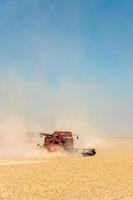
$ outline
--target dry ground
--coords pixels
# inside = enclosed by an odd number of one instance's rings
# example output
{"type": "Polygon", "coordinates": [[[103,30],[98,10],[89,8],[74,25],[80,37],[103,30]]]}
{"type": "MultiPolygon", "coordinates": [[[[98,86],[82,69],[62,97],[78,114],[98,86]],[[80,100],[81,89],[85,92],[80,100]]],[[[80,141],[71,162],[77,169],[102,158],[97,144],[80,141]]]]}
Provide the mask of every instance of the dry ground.
{"type": "Polygon", "coordinates": [[[97,155],[93,157],[74,157],[54,158],[46,161],[42,163],[20,163],[19,166],[16,162],[13,166],[13,163],[9,164],[3,162],[0,166],[0,200],[67,200],[86,200],[84,199],[99,200],[133,200],[133,150],[122,151],[116,150],[115,151],[111,150],[106,151],[102,150],[97,152],[97,155]]]}

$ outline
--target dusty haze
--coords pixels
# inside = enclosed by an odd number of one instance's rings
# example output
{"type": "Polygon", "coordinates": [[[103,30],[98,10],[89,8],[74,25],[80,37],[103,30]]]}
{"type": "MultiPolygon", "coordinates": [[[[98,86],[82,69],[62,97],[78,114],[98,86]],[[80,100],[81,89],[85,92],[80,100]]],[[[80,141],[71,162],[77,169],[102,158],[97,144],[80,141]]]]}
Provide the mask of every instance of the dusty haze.
{"type": "MultiPolygon", "coordinates": [[[[87,87],[84,88],[76,82],[68,79],[60,83],[56,89],[57,90],[53,89],[47,81],[43,80],[40,74],[36,72],[35,76],[30,79],[23,79],[15,70],[11,70],[4,73],[0,81],[0,95],[1,93],[0,108],[1,112],[0,113],[0,159],[13,158],[34,158],[42,156],[39,150],[33,145],[29,145],[25,136],[26,132],[34,132],[38,133],[40,131],[51,132],[55,130],[71,130],[74,134],[78,134],[81,140],[75,141],[75,147],[81,147],[116,148],[132,146],[132,144],[128,146],[129,142],[124,143],[107,139],[112,137],[111,132],[108,132],[104,129],[95,121],[93,116],[91,107],[89,107],[87,103],[89,100],[87,96],[86,100],[83,95],[87,87]]],[[[106,125],[106,119],[105,122],[106,125]]]]}

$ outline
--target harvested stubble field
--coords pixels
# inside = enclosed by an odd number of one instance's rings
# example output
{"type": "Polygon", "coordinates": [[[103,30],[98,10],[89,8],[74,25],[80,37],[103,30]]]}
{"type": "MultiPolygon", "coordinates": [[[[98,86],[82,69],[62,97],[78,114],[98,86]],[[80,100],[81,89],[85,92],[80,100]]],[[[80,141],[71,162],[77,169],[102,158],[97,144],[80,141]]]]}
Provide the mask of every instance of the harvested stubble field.
{"type": "Polygon", "coordinates": [[[69,156],[52,158],[43,162],[25,163],[20,162],[13,163],[9,162],[6,163],[1,161],[0,170],[0,200],[67,200],[83,200],[87,199],[96,200],[133,200],[133,150],[129,149],[130,150],[101,150],[97,151],[97,155],[93,157],[77,157],[69,156]]]}

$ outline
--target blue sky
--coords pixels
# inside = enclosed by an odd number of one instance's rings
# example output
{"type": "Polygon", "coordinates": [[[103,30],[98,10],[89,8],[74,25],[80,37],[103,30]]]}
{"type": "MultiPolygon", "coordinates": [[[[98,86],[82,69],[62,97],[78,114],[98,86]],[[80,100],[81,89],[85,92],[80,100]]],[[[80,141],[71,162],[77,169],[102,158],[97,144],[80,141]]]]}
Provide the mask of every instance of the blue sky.
{"type": "MultiPolygon", "coordinates": [[[[74,108],[74,110],[78,109],[87,115],[91,116],[94,125],[100,129],[111,134],[128,135],[132,135],[133,125],[132,126],[133,110],[133,50],[133,2],[130,0],[114,0],[110,1],[100,0],[69,0],[65,1],[59,0],[24,0],[4,1],[0,0],[0,76],[5,85],[10,84],[10,75],[15,74],[14,76],[22,87],[26,83],[33,91],[33,97],[36,95],[38,88],[31,85],[35,80],[39,80],[40,87],[47,87],[47,90],[51,90],[52,97],[60,94],[63,87],[67,88],[66,92],[67,96],[72,95],[72,96],[66,103],[66,107],[72,110],[70,99],[74,100],[76,95],[81,98],[78,103],[74,108]],[[68,92],[74,87],[72,94],[68,92]]],[[[14,107],[13,111],[20,115],[20,109],[16,108],[16,104],[12,99],[13,94],[7,95],[2,93],[4,86],[1,85],[0,94],[1,92],[1,105],[3,108],[3,101],[6,108],[6,100],[8,103],[8,107],[14,107]]],[[[28,112],[25,108],[25,115],[29,115],[27,112],[35,114],[37,110],[34,110],[35,105],[39,105],[39,101],[35,100],[33,105],[28,112]]],[[[26,109],[30,103],[29,97],[22,102],[26,102],[26,109]]],[[[57,103],[53,101],[47,104],[50,106],[57,103]]],[[[38,114],[38,119],[41,114],[42,109],[40,105],[40,111],[38,114]]],[[[25,89],[26,85],[23,89],[23,94],[28,93],[25,89]]],[[[75,114],[67,113],[67,117],[75,114]]],[[[39,98],[44,95],[39,92],[39,98]]],[[[48,118],[53,115],[52,110],[48,118]]],[[[59,111],[63,114],[63,108],[59,111]]],[[[86,121],[90,120],[87,116],[86,121]]],[[[12,88],[16,82],[13,82],[12,88]]]]}

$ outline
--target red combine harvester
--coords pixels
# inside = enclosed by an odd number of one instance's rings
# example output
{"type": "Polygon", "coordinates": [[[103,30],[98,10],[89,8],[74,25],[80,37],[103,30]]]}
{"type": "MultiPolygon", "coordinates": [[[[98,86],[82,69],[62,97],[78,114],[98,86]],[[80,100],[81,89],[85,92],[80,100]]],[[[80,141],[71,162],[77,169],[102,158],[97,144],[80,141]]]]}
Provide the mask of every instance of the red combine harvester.
{"type": "Polygon", "coordinates": [[[44,133],[40,133],[40,137],[44,137],[43,144],[44,145],[39,145],[39,144],[37,145],[46,149],[50,152],[63,151],[61,150],[65,151],[63,150],[70,152],[75,152],[83,150],[81,151],[83,152],[81,152],[83,156],[92,156],[96,154],[96,153],[95,149],[78,149],[74,148],[74,138],[75,136],[77,140],[78,139],[80,138],[76,135],[73,135],[72,132],[68,131],[56,131],[52,134],[44,133]]]}

